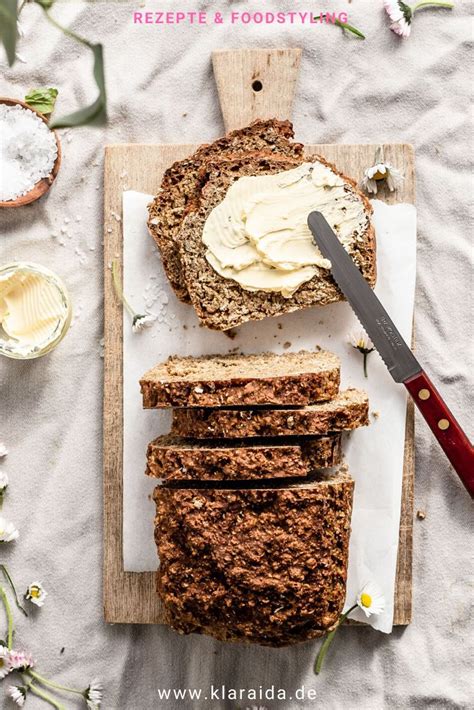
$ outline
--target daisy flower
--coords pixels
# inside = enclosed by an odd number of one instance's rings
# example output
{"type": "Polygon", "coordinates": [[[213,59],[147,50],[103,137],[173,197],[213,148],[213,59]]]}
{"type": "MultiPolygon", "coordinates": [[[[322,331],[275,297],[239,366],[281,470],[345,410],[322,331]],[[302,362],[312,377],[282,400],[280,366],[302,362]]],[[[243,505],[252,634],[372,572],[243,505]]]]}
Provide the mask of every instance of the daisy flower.
{"type": "Polygon", "coordinates": [[[404,178],[401,172],[391,164],[384,160],[383,149],[380,145],[376,152],[374,164],[365,170],[361,184],[363,189],[370,193],[377,194],[378,190],[378,182],[385,181],[390,191],[392,192],[400,187],[403,182],[404,178]]]}
{"type": "Polygon", "coordinates": [[[19,532],[11,522],[0,516],[0,542],[10,542],[17,539],[19,536],[19,532]]]}
{"type": "Polygon", "coordinates": [[[10,652],[6,646],[0,645],[0,680],[4,678],[9,674],[11,670],[10,659],[10,652]]]}
{"type": "Polygon", "coordinates": [[[2,497],[5,492],[7,487],[8,487],[9,481],[7,474],[1,471],[0,472],[0,498],[2,497]]]}
{"type": "Polygon", "coordinates": [[[96,710],[100,707],[102,699],[102,685],[98,680],[94,680],[89,686],[84,693],[85,698],[87,706],[90,710],[96,710]]]}
{"type": "Polygon", "coordinates": [[[118,261],[114,260],[112,263],[112,275],[114,288],[117,296],[121,301],[132,319],[132,329],[133,333],[137,333],[147,328],[151,327],[158,317],[149,311],[143,314],[136,313],[125,296],[120,279],[118,261]]]}
{"type": "Polygon", "coordinates": [[[132,321],[132,331],[135,333],[142,331],[143,329],[151,327],[158,317],[154,314],[147,311],[145,314],[135,314],[132,321]]]}
{"type": "Polygon", "coordinates": [[[384,7],[392,23],[389,28],[396,34],[404,38],[408,38],[410,34],[411,30],[412,10],[408,5],[400,0],[384,0],[384,7]]]}
{"type": "Polygon", "coordinates": [[[351,606],[348,610],[341,615],[331,631],[327,634],[320,648],[315,661],[314,672],[317,676],[321,672],[322,666],[328,650],[332,642],[337,631],[351,613],[358,607],[362,609],[368,618],[373,614],[377,615],[382,613],[385,608],[385,599],[378,585],[373,582],[369,582],[362,588],[357,597],[356,603],[351,606]]]}
{"type": "Polygon", "coordinates": [[[366,584],[358,595],[357,600],[357,604],[367,617],[370,617],[372,614],[377,615],[381,614],[385,609],[385,601],[384,596],[379,586],[373,582],[370,582],[366,584]]]}
{"type": "Polygon", "coordinates": [[[363,362],[364,374],[366,378],[368,377],[367,370],[367,358],[369,354],[375,350],[374,346],[368,337],[362,330],[358,333],[352,333],[348,335],[349,344],[363,355],[363,362]]]}
{"type": "Polygon", "coordinates": [[[16,651],[12,650],[9,654],[9,664],[10,670],[13,670],[23,672],[34,666],[34,661],[31,654],[21,651],[16,651]]]}
{"type": "Polygon", "coordinates": [[[436,7],[451,9],[455,6],[451,2],[427,1],[423,0],[412,7],[401,0],[384,0],[384,7],[391,21],[390,29],[396,34],[404,39],[410,36],[413,17],[416,11],[423,8],[436,7]]]}
{"type": "Polygon", "coordinates": [[[41,608],[44,604],[45,599],[48,594],[40,582],[34,582],[29,585],[25,594],[25,599],[29,601],[33,604],[41,608]]]}
{"type": "Polygon", "coordinates": [[[9,686],[7,693],[11,700],[17,704],[18,706],[23,707],[25,703],[26,698],[27,690],[26,686],[9,686]]]}

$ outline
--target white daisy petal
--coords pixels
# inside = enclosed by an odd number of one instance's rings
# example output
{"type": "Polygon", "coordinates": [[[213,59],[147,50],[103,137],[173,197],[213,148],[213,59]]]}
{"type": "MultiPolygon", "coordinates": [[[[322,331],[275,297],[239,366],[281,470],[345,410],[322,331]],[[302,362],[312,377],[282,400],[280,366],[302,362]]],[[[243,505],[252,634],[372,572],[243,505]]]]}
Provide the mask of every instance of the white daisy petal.
{"type": "Polygon", "coordinates": [[[84,694],[86,701],[87,707],[91,710],[98,710],[100,707],[102,699],[102,685],[100,681],[94,680],[86,690],[84,694]]]}
{"type": "Polygon", "coordinates": [[[10,542],[17,539],[19,536],[19,532],[11,522],[0,516],[0,542],[10,542]]]}
{"type": "Polygon", "coordinates": [[[33,604],[39,607],[43,607],[46,596],[47,598],[48,593],[40,582],[34,582],[30,584],[25,594],[25,598],[33,604]]]}
{"type": "Polygon", "coordinates": [[[9,674],[11,670],[10,661],[10,654],[6,646],[0,645],[0,680],[4,678],[9,674]]]}
{"type": "Polygon", "coordinates": [[[385,598],[379,586],[373,582],[368,582],[360,592],[357,598],[357,603],[361,610],[365,613],[366,617],[369,617],[374,614],[377,615],[381,614],[385,609],[385,598]]]}
{"type": "Polygon", "coordinates": [[[0,472],[0,496],[4,493],[9,483],[9,479],[7,474],[1,471],[0,472]]]}
{"type": "Polygon", "coordinates": [[[11,700],[13,700],[18,706],[23,707],[25,703],[27,690],[26,686],[9,686],[7,693],[11,700]]]}
{"type": "Polygon", "coordinates": [[[132,332],[137,333],[147,328],[151,327],[156,320],[158,316],[150,312],[146,312],[145,314],[140,314],[135,316],[133,320],[132,327],[132,332]]]}

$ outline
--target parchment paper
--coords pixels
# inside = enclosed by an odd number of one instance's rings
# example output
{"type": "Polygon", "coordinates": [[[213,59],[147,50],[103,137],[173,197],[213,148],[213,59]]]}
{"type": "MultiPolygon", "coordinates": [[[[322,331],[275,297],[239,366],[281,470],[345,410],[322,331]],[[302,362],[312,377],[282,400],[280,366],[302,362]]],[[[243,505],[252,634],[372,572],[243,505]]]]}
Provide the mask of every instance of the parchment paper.
{"type": "MultiPolygon", "coordinates": [[[[348,333],[360,331],[360,325],[346,302],[322,308],[315,308],[242,326],[233,340],[224,334],[201,328],[192,308],[178,302],[169,285],[146,227],[146,205],[153,197],[128,190],[123,195],[124,277],[125,292],[140,313],[147,308],[158,316],[154,327],[133,335],[129,315],[124,311],[124,565],[127,571],[145,571],[157,569],[157,558],[153,535],[154,506],[150,495],[157,481],[143,476],[148,441],[170,429],[169,411],[143,411],[138,382],[142,374],[157,362],[173,354],[225,353],[236,347],[246,353],[270,350],[277,352],[305,349],[313,350],[317,345],[335,352],[342,358],[341,387],[356,386],[368,390],[370,405],[370,426],[345,435],[344,448],[349,469],[356,482],[352,526],[347,597],[347,606],[352,605],[357,594],[366,582],[373,580],[382,587],[386,600],[386,609],[383,615],[370,617],[369,623],[381,631],[390,632],[392,628],[394,587],[398,544],[406,410],[406,397],[404,388],[394,383],[376,352],[369,355],[368,378],[363,377],[362,357],[348,342],[348,333]]],[[[378,281],[376,291],[405,339],[410,343],[414,301],[416,262],[416,212],[413,205],[401,204],[392,207],[374,199],[374,217],[377,236],[378,281]]],[[[365,621],[364,613],[357,611],[353,618],[365,621]]]]}

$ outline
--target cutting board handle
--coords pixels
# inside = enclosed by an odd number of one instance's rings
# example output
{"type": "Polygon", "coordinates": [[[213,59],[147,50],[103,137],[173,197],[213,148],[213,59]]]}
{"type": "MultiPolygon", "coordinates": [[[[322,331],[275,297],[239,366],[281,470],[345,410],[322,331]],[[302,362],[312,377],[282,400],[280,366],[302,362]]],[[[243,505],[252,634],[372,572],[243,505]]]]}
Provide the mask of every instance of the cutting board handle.
{"type": "Polygon", "coordinates": [[[216,50],[212,52],[212,63],[226,131],[240,128],[247,125],[257,118],[265,119],[276,118],[284,120],[291,118],[294,92],[301,58],[301,49],[266,49],[216,50]]]}

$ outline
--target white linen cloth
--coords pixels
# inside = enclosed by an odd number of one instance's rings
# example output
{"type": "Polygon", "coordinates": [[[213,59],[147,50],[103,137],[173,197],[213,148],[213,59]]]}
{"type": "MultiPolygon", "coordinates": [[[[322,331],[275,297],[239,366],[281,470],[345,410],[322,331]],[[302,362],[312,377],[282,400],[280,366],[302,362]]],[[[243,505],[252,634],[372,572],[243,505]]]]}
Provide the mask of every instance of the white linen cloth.
{"type": "MultiPolygon", "coordinates": [[[[332,0],[321,9],[348,9],[350,22],[366,31],[366,42],[344,35],[335,27],[264,26],[132,27],[130,16],[133,3],[59,2],[52,12],[61,21],[93,41],[104,41],[109,95],[108,127],[62,131],[64,156],[60,174],[48,197],[27,208],[0,211],[0,262],[18,258],[40,262],[61,274],[71,290],[75,308],[74,326],[62,344],[45,359],[28,362],[0,360],[0,433],[10,452],[0,465],[12,479],[2,512],[20,528],[20,540],[1,551],[21,591],[38,576],[50,593],[44,608],[28,619],[18,616],[17,645],[33,651],[39,670],[67,684],[85,685],[96,675],[105,683],[105,710],[232,710],[254,705],[267,708],[349,710],[392,708],[463,708],[472,707],[470,597],[472,593],[471,534],[472,504],[423,421],[417,416],[415,508],[425,511],[427,517],[414,523],[414,623],[387,636],[366,627],[341,629],[318,678],[311,673],[318,642],[277,650],[224,644],[199,636],[184,638],[163,627],[109,627],[103,624],[101,594],[102,526],[101,432],[102,428],[102,172],[104,144],[122,142],[196,142],[215,139],[223,130],[210,62],[210,50],[223,47],[302,46],[303,55],[294,108],[295,135],[304,142],[411,142],[415,145],[418,186],[418,254],[416,336],[418,356],[472,439],[472,304],[468,291],[472,264],[470,174],[473,143],[468,111],[473,63],[470,48],[472,3],[458,0],[454,11],[428,10],[416,14],[411,37],[403,42],[390,33],[381,2],[332,0]],[[293,697],[300,686],[317,691],[317,700],[190,701],[158,699],[159,689],[209,688],[210,684],[239,688],[282,687],[293,697]]],[[[0,95],[22,98],[32,86],[56,86],[60,89],[58,114],[95,95],[88,53],[48,25],[37,5],[26,4],[22,15],[26,37],[19,44],[22,61],[9,70],[0,50],[0,95]]],[[[248,9],[251,3],[182,1],[181,8],[248,9]]],[[[316,8],[300,0],[266,0],[265,9],[316,8]]],[[[27,707],[36,710],[46,707],[39,699],[29,698],[27,707]]],[[[160,7],[177,9],[174,2],[163,0],[160,7]]],[[[82,705],[66,699],[68,710],[82,705]]]]}

